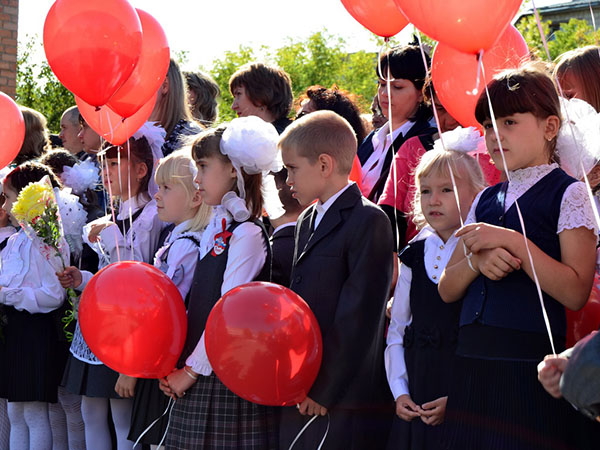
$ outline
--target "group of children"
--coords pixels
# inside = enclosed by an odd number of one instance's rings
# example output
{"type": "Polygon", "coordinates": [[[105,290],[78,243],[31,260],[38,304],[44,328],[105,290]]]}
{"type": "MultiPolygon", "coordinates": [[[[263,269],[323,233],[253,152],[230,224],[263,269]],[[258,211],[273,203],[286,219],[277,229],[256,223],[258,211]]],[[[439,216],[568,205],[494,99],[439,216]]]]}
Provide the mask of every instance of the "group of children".
{"type": "MultiPolygon", "coordinates": [[[[114,429],[118,450],[127,449],[150,427],[140,442],[157,446],[166,435],[166,448],[303,449],[551,449],[584,448],[591,440],[569,403],[550,397],[536,379],[536,365],[548,354],[565,348],[565,309],[577,310],[586,303],[594,276],[598,228],[585,184],[564,173],[555,158],[562,117],[558,92],[550,76],[538,67],[529,66],[501,73],[488,86],[493,111],[484,92],[475,113],[484,130],[486,148],[505,181],[487,188],[479,161],[465,151],[442,143],[423,154],[416,168],[413,213],[419,232],[399,254],[399,273],[394,256],[394,232],[387,215],[348,180],[357,151],[356,135],[347,121],[331,111],[316,111],[290,124],[279,138],[273,126],[256,117],[239,118],[191,137],[190,145],[163,158],[160,139],[140,131],[124,145],[107,147],[101,158],[105,191],[121,201],[118,209],[85,225],[82,238],[98,257],[98,268],[127,258],[153,264],[171,278],[184,299],[188,317],[186,342],[176,369],[162,380],[136,379],[109,369],[90,350],[77,325],[68,354],[57,323],[68,287],[82,292],[94,273],[75,263],[57,275],[13,219],[10,210],[22,188],[48,175],[59,188],[60,183],[49,167],[34,162],[18,166],[4,177],[5,202],[0,213],[1,261],[0,298],[6,318],[0,350],[0,398],[7,398],[11,448],[51,449],[55,431],[49,420],[49,405],[71,395],[80,396],[87,448],[110,449],[114,429]],[[321,368],[308,396],[296,406],[279,408],[251,403],[232,393],[214,373],[204,347],[204,327],[212,307],[229,289],[254,280],[270,281],[277,263],[263,219],[269,177],[283,166],[287,169],[287,187],[303,210],[295,223],[293,265],[288,269],[289,287],[305,300],[317,318],[323,339],[321,368]],[[391,290],[394,294],[389,327],[385,315],[391,290]],[[174,399],[170,414],[162,414],[174,399]]],[[[371,158],[364,154],[371,188],[383,187],[371,158]]]]}

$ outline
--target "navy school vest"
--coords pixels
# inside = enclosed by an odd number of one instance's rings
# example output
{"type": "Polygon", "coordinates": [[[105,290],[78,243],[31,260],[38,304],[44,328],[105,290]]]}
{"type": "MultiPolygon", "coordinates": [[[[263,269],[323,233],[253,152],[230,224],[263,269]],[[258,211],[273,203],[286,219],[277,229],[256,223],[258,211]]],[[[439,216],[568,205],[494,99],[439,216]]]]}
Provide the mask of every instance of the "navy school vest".
{"type": "MultiPolygon", "coordinates": [[[[522,270],[518,270],[498,281],[493,281],[482,275],[478,276],[469,287],[463,300],[463,306],[460,319],[460,326],[478,323],[484,325],[540,333],[546,332],[537,290],[534,281],[522,270]]],[[[568,186],[577,181],[558,168],[545,176],[518,199],[526,229],[527,237],[544,252],[556,260],[561,261],[560,244],[557,229],[563,195],[568,186]]],[[[476,220],[522,232],[516,208],[514,204],[504,213],[506,191],[509,183],[503,182],[487,189],[481,196],[476,209],[476,220]]],[[[566,322],[564,306],[548,295],[543,293],[544,302],[549,318],[553,334],[564,337],[566,333],[566,322]]]]}
{"type": "MultiPolygon", "coordinates": [[[[215,256],[210,251],[197,263],[189,295],[189,301],[187,314],[188,322],[186,339],[178,367],[182,367],[188,357],[194,350],[204,331],[207,319],[213,307],[221,297],[221,288],[227,263],[230,245],[227,245],[222,253],[215,256]]],[[[265,263],[261,271],[254,281],[270,281],[270,277],[272,254],[266,229],[260,220],[254,219],[253,223],[260,227],[267,247],[267,254],[265,263]]],[[[228,228],[228,232],[232,232],[242,223],[234,222],[228,228]]]]}

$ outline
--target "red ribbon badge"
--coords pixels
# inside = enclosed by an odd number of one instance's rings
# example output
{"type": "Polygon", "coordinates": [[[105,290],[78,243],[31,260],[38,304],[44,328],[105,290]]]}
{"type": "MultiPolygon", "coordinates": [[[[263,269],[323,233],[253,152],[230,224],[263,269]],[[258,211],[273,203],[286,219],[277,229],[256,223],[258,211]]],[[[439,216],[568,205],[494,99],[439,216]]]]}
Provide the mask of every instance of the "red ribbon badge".
{"type": "Polygon", "coordinates": [[[213,249],[211,253],[212,256],[217,256],[223,253],[227,247],[228,242],[232,235],[232,233],[226,230],[226,221],[224,217],[222,220],[222,232],[216,234],[213,249]]]}

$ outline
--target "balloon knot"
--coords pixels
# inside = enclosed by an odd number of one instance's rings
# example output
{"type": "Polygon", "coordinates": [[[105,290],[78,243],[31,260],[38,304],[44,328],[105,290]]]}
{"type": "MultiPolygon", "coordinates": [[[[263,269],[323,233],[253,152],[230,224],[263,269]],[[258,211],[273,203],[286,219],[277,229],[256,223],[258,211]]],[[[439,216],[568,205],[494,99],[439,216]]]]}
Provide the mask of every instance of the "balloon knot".
{"type": "Polygon", "coordinates": [[[100,106],[96,106],[95,108],[95,112],[97,112],[101,110],[101,107],[100,106]]]}

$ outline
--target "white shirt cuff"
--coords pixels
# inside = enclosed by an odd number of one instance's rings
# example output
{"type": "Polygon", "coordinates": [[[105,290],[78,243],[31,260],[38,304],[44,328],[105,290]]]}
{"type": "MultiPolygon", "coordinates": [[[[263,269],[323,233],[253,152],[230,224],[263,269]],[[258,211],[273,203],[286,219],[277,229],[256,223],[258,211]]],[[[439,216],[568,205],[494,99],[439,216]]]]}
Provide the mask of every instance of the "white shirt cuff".
{"type": "Polygon", "coordinates": [[[190,356],[186,360],[186,364],[196,373],[203,376],[209,376],[212,372],[212,368],[208,359],[205,347],[204,332],[198,344],[190,356]]]}

